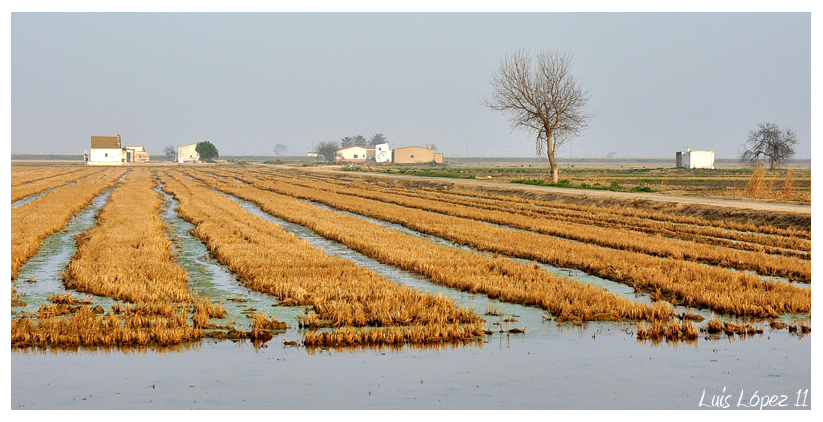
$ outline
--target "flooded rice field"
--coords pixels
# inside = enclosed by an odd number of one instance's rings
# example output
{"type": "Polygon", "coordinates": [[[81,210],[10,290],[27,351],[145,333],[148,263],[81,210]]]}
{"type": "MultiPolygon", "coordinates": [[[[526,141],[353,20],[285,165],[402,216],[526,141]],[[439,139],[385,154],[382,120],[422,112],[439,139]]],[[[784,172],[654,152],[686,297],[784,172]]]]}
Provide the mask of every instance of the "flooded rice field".
{"type": "MultiPolygon", "coordinates": [[[[195,234],[196,226],[177,215],[181,202],[166,192],[157,177],[155,191],[162,200],[160,216],[174,245],[174,259],[188,274],[188,286],[195,295],[216,300],[227,313],[210,319],[210,324],[252,331],[251,313],[260,313],[287,323],[288,329],[271,331],[274,337],[266,342],[209,338],[173,346],[116,348],[11,348],[11,409],[703,409],[713,407],[811,409],[811,335],[795,328],[811,325],[810,313],[781,313],[778,319],[796,329],[771,327],[768,319],[715,313],[704,308],[672,306],[675,315],[692,314],[707,321],[714,317],[733,324],[751,324],[763,331],[753,334],[700,333],[696,340],[639,340],[637,321],[560,321],[541,307],[519,305],[433,283],[421,274],[385,264],[303,226],[266,213],[260,205],[217,189],[212,190],[255,216],[274,223],[328,255],[350,261],[400,285],[449,298],[455,305],[468,307],[485,320],[486,334],[475,342],[344,347],[308,346],[302,342],[309,331],[332,332],[334,328],[300,329],[297,320],[308,306],[282,306],[275,296],[252,290],[216,258],[195,234]],[[778,404],[763,396],[787,397],[778,404]]],[[[114,190],[108,188],[61,230],[46,238],[37,253],[24,264],[11,284],[26,306],[12,306],[12,318],[35,315],[51,294],[71,292],[94,307],[110,308],[124,301],[65,289],[62,273],[77,249],[75,237],[97,224],[96,217],[114,190]]],[[[507,260],[566,278],[649,306],[655,302],[650,293],[576,269],[556,267],[520,257],[507,260]]],[[[439,245],[491,258],[499,256],[396,224],[333,208],[314,201],[301,202],[439,245]]],[[[791,283],[802,287],[810,289],[810,283],[791,283]]]]}

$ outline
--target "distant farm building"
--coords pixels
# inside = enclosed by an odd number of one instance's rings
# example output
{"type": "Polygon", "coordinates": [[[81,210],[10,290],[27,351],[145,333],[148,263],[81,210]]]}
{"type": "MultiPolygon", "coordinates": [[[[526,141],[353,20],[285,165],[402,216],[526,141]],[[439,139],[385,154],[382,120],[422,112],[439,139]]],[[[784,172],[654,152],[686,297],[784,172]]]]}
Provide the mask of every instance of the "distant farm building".
{"type": "Polygon", "coordinates": [[[87,163],[89,165],[121,165],[123,161],[123,150],[121,144],[121,137],[119,136],[91,136],[91,148],[87,163]]]}
{"type": "Polygon", "coordinates": [[[150,158],[150,153],[146,152],[144,146],[127,146],[123,148],[124,156],[123,155],[124,162],[149,162],[150,158]]]}
{"type": "Polygon", "coordinates": [[[336,161],[359,162],[365,162],[375,156],[375,149],[362,146],[351,146],[343,148],[337,150],[337,157],[336,161]]]}
{"type": "Polygon", "coordinates": [[[199,161],[200,157],[196,150],[197,143],[194,144],[186,145],[178,147],[178,163],[195,162],[199,161]]]}
{"type": "Polygon", "coordinates": [[[710,150],[692,150],[688,147],[686,151],[680,151],[676,153],[676,167],[680,168],[697,169],[714,169],[715,152],[710,150]]]}
{"type": "Polygon", "coordinates": [[[392,162],[401,164],[406,163],[443,163],[443,154],[434,151],[432,145],[428,145],[427,148],[413,146],[407,147],[396,148],[391,152],[392,156],[392,162]]]}
{"type": "Polygon", "coordinates": [[[308,157],[317,157],[320,155],[317,152],[313,151],[308,151],[307,154],[308,157]]]}
{"type": "Polygon", "coordinates": [[[375,161],[379,163],[382,162],[391,162],[392,159],[391,150],[388,143],[381,143],[383,144],[378,144],[374,146],[374,155],[375,161]]]}

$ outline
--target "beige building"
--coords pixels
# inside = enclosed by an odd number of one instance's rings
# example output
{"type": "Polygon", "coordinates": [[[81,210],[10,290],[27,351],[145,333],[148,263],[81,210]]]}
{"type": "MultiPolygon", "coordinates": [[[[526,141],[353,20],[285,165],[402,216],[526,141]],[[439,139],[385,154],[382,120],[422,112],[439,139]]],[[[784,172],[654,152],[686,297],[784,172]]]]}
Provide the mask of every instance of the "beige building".
{"type": "Polygon", "coordinates": [[[178,147],[178,163],[192,162],[196,162],[200,159],[199,155],[196,151],[197,143],[194,144],[186,145],[178,147]]]}
{"type": "Polygon", "coordinates": [[[89,165],[121,165],[123,161],[123,150],[121,144],[121,138],[118,134],[117,136],[91,136],[91,148],[87,163],[89,165]]]}
{"type": "Polygon", "coordinates": [[[369,148],[361,146],[351,146],[343,148],[337,150],[337,156],[336,161],[359,162],[365,162],[374,157],[375,152],[374,148],[369,148]]]}
{"type": "Polygon", "coordinates": [[[144,146],[127,146],[123,148],[123,162],[149,162],[150,154],[146,152],[144,146]]]}
{"type": "Polygon", "coordinates": [[[397,163],[443,163],[443,154],[435,152],[432,147],[432,145],[428,145],[427,148],[413,146],[396,148],[392,150],[392,162],[397,163]]]}

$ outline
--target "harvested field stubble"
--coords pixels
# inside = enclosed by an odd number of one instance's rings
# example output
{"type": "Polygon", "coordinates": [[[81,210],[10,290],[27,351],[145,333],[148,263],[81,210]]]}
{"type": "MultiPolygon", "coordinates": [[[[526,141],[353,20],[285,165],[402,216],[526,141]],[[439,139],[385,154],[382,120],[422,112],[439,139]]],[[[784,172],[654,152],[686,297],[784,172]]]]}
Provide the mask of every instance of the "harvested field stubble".
{"type": "Polygon", "coordinates": [[[15,279],[21,266],[31,257],[36,254],[43,240],[66,225],[74,215],[90,204],[93,199],[107,189],[114,185],[115,181],[122,176],[125,170],[121,169],[111,169],[77,181],[76,184],[59,189],[17,208],[11,209],[11,278],[15,279]]]}
{"type": "Polygon", "coordinates": [[[216,259],[237,274],[239,279],[253,289],[277,296],[281,305],[309,305],[321,320],[318,325],[335,327],[358,326],[412,326],[397,329],[405,330],[432,324],[454,325],[482,321],[470,309],[455,306],[453,301],[440,295],[427,294],[405,286],[400,286],[347,260],[330,256],[278,226],[251,215],[231,200],[178,173],[164,171],[160,176],[166,192],[171,193],[180,203],[177,210],[181,218],[195,225],[192,233],[205,243],[216,259]]]}
{"type": "MultiPolygon", "coordinates": [[[[328,183],[302,182],[308,188],[293,187],[289,192],[282,190],[283,183],[268,182],[246,176],[247,180],[259,188],[273,190],[296,197],[320,201],[334,207],[358,213],[371,210],[369,216],[382,219],[391,214],[399,214],[399,209],[388,204],[396,204],[404,207],[415,208],[470,220],[482,221],[605,247],[642,253],[655,256],[698,262],[744,270],[751,270],[767,276],[783,276],[794,280],[811,281],[811,263],[787,257],[748,252],[688,241],[674,239],[591,223],[599,219],[589,216],[589,224],[568,223],[538,216],[448,204],[439,201],[420,198],[410,198],[397,194],[382,192],[367,193],[358,188],[332,186],[328,183]],[[351,195],[364,200],[352,200],[351,195]]],[[[423,219],[424,214],[417,212],[411,214],[423,219]]]]}
{"type": "MultiPolygon", "coordinates": [[[[562,209],[595,212],[599,215],[616,215],[637,217],[645,219],[698,226],[708,226],[738,231],[796,237],[810,239],[811,216],[788,213],[764,213],[760,211],[737,209],[700,205],[686,205],[673,202],[664,202],[640,199],[628,199],[549,192],[527,191],[505,187],[467,186],[450,182],[419,180],[402,180],[354,174],[338,175],[307,173],[302,169],[286,170],[277,169],[276,173],[284,173],[290,177],[304,177],[324,182],[342,184],[344,178],[349,185],[365,184],[384,187],[394,191],[432,192],[450,196],[494,200],[535,206],[536,209],[562,209]]],[[[250,169],[250,173],[272,175],[272,170],[250,169]]]]}
{"type": "Polygon", "coordinates": [[[166,236],[166,227],[158,213],[162,201],[153,189],[153,181],[149,169],[136,169],[124,179],[123,183],[113,191],[108,203],[98,212],[98,225],[78,236],[77,251],[65,270],[63,275],[66,286],[71,289],[131,302],[153,302],[166,300],[189,302],[193,299],[187,285],[188,277],[184,269],[175,263],[172,243],[166,236]]]}
{"type": "Polygon", "coordinates": [[[36,166],[36,167],[24,170],[22,169],[12,169],[11,176],[11,186],[13,191],[15,187],[25,184],[57,177],[74,173],[90,171],[89,169],[74,167],[69,168],[65,167],[61,167],[45,166],[47,167],[36,166]]]}
{"type": "MultiPolygon", "coordinates": [[[[574,207],[562,202],[540,203],[536,201],[518,202],[511,198],[497,199],[451,194],[447,191],[424,189],[404,189],[401,184],[389,185],[376,179],[363,182],[344,184],[333,178],[326,178],[322,183],[303,176],[281,176],[256,172],[232,173],[242,181],[251,175],[261,181],[285,181],[291,184],[348,195],[458,216],[462,215],[491,222],[508,225],[505,214],[501,216],[488,216],[479,210],[500,212],[538,219],[548,219],[553,223],[561,222],[636,231],[728,248],[799,257],[808,259],[811,245],[807,238],[794,236],[779,236],[691,223],[667,221],[659,215],[624,215],[623,210],[610,207],[579,206],[574,207]],[[462,207],[444,207],[447,203],[462,207]]],[[[541,225],[528,224],[523,226],[511,226],[540,232],[541,225]]]]}
{"type": "Polygon", "coordinates": [[[358,218],[320,209],[302,201],[233,182],[226,182],[203,173],[194,174],[212,187],[255,203],[266,212],[284,220],[305,226],[326,238],[337,241],[380,262],[424,275],[435,283],[474,293],[481,293],[501,301],[541,307],[558,316],[558,320],[591,320],[652,319],[669,318],[672,314],[671,308],[661,304],[652,307],[628,300],[570,279],[554,276],[534,265],[524,265],[505,258],[488,258],[483,255],[435,244],[358,218]]]}
{"type": "MultiPolygon", "coordinates": [[[[363,226],[369,224],[353,218],[329,212],[307,222],[306,216],[317,213],[307,204],[297,200],[287,213],[282,195],[261,195],[261,187],[290,196],[318,201],[334,207],[403,225],[408,228],[482,250],[542,262],[553,266],[579,269],[593,275],[627,284],[639,291],[653,292],[659,290],[664,298],[681,305],[708,308],[715,311],[743,316],[773,317],[781,313],[809,312],[811,305],[811,291],[784,283],[762,280],[756,276],[727,269],[673,259],[663,259],[636,252],[615,250],[532,233],[509,230],[470,220],[436,214],[303,188],[281,183],[262,183],[257,187],[231,182],[199,172],[194,174],[220,189],[256,203],[266,211],[286,220],[306,225],[319,233],[317,219],[352,221],[349,226],[363,226]]],[[[359,235],[354,233],[334,235],[330,232],[329,236],[378,260],[383,260],[372,255],[380,252],[363,252],[373,250],[375,241],[357,240],[358,247],[341,240],[359,235]]],[[[436,267],[452,260],[444,259],[429,264],[436,267]]],[[[391,250],[402,246],[385,245],[382,250],[391,250]]],[[[386,257],[390,262],[397,259],[386,257]]]]}
{"type": "Polygon", "coordinates": [[[34,181],[30,183],[13,186],[11,190],[11,202],[13,203],[19,200],[45,191],[51,189],[63,186],[70,182],[74,182],[82,178],[92,175],[101,171],[100,169],[82,169],[79,171],[75,171],[39,180],[34,181]]]}

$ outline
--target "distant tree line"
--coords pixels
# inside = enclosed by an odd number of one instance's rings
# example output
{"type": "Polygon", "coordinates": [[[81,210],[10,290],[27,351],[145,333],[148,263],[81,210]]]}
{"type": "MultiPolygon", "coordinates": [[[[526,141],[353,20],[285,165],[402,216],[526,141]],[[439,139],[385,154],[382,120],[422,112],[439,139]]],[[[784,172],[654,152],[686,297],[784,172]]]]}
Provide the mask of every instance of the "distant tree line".
{"type": "Polygon", "coordinates": [[[349,136],[342,138],[339,144],[341,148],[352,146],[373,146],[387,142],[385,135],[381,133],[374,133],[368,141],[363,135],[349,136]]]}

